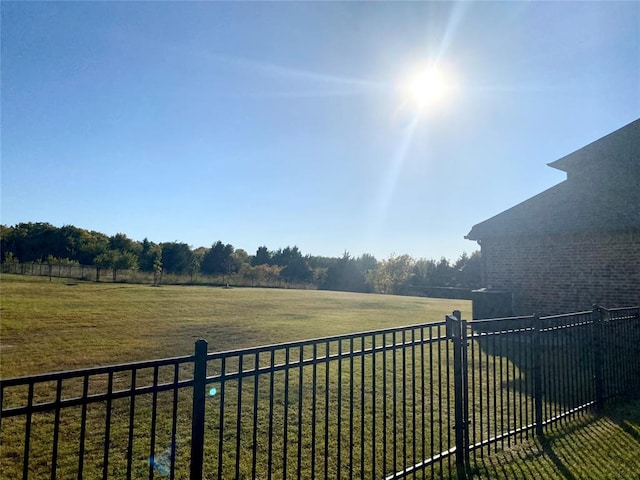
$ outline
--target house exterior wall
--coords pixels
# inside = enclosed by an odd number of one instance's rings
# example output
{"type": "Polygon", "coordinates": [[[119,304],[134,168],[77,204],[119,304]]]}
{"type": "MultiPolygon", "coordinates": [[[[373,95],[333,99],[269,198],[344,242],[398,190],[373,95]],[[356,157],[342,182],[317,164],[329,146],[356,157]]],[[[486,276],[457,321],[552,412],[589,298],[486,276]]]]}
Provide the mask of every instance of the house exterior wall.
{"type": "Polygon", "coordinates": [[[489,289],[513,292],[513,315],[539,314],[549,315],[590,309],[596,303],[607,308],[640,305],[640,231],[621,233],[598,233],[527,237],[484,238],[481,245],[483,264],[483,282],[489,289]]]}

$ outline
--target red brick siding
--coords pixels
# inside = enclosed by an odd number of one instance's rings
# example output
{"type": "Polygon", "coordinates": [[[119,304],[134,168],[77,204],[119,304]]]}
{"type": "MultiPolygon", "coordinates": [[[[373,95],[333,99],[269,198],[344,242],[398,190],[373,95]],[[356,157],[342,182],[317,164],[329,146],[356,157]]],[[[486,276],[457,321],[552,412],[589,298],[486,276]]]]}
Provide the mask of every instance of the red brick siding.
{"type": "Polygon", "coordinates": [[[482,240],[482,255],[484,267],[483,278],[486,287],[514,292],[514,315],[535,313],[544,315],[584,310],[596,303],[609,308],[636,305],[640,304],[640,232],[612,234],[581,234],[526,238],[522,237],[488,239],[482,240]]]}

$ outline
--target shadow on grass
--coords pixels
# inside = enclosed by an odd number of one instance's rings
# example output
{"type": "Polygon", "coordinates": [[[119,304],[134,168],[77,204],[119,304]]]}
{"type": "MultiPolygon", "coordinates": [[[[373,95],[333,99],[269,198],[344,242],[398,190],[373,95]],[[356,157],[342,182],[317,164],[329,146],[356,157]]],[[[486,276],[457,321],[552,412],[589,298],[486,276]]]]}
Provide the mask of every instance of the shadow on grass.
{"type": "Polygon", "coordinates": [[[623,480],[640,478],[640,399],[605,410],[604,416],[599,417],[589,414],[581,419],[563,423],[554,427],[542,440],[533,440],[510,449],[482,458],[478,455],[475,459],[475,470],[469,478],[480,480],[491,479],[553,479],[580,480],[584,479],[603,480],[618,479],[623,480]]]}

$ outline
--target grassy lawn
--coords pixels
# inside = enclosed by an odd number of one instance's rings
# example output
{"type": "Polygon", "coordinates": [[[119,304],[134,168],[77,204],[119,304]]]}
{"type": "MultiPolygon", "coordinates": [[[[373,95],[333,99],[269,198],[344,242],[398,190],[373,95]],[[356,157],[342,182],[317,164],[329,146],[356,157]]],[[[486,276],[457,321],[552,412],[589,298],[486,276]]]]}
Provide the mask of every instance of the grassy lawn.
{"type": "MultiPolygon", "coordinates": [[[[6,275],[2,277],[2,378],[52,371],[192,354],[196,338],[208,339],[210,352],[443,320],[455,308],[470,316],[470,302],[462,301],[317,291],[169,286],[157,288],[142,285],[86,283],[66,280],[6,275]]],[[[404,393],[428,413],[432,401],[438,413],[441,405],[453,396],[443,385],[448,368],[438,369],[439,378],[425,376],[436,396],[417,398],[405,376],[413,372],[411,353],[420,356],[420,350],[385,354],[388,365],[383,371],[383,353],[365,360],[334,362],[329,366],[294,368],[272,376],[262,376],[259,383],[250,378],[217,386],[221,393],[207,401],[205,472],[215,472],[220,457],[228,479],[235,465],[236,428],[240,428],[240,478],[251,478],[257,462],[257,478],[265,478],[273,445],[273,474],[276,479],[288,465],[287,479],[299,468],[306,479],[314,464],[319,479],[325,468],[330,479],[347,474],[347,463],[352,463],[355,477],[370,475],[374,464],[378,473],[394,471],[409,460],[401,435],[411,436],[412,420],[404,412],[413,408],[401,400],[404,393]],[[373,454],[370,440],[372,416],[377,415],[377,452],[383,449],[382,417],[388,416],[385,432],[390,440],[397,430],[397,466],[389,453],[386,465],[373,454]],[[381,382],[375,395],[369,387],[373,377],[388,384],[387,407],[383,410],[381,382]],[[325,467],[322,448],[310,448],[313,437],[319,442],[327,436],[330,460],[325,467]],[[392,424],[395,417],[404,419],[404,428],[392,424]],[[340,387],[343,391],[341,407],[335,394],[340,387]],[[281,452],[289,446],[289,456],[284,463],[281,452]],[[252,439],[252,426],[257,424],[257,442],[252,439]],[[269,426],[273,420],[275,432],[272,442],[269,426]],[[302,446],[301,460],[296,461],[298,445],[302,446]],[[343,445],[342,454],[336,457],[336,446],[343,445]],[[313,404],[320,418],[313,422],[313,404]],[[322,416],[326,408],[331,412],[326,422],[322,416]],[[287,384],[290,392],[287,402],[284,390],[287,384]]],[[[132,421],[129,398],[114,400],[111,409],[109,478],[126,478],[126,458],[132,458],[133,478],[147,478],[149,467],[150,425],[154,409],[150,395],[137,397],[132,421]],[[130,420],[136,424],[131,454],[126,452],[130,420]]],[[[61,413],[57,477],[71,478],[78,467],[78,441],[83,414],[80,408],[67,408],[61,413]]],[[[47,412],[33,415],[29,467],[34,478],[49,476],[55,414],[47,412]]],[[[84,458],[86,478],[100,477],[107,410],[102,402],[86,409],[88,436],[84,458]]],[[[2,449],[1,474],[13,479],[22,469],[25,419],[17,417],[3,420],[0,442],[2,449]]],[[[188,475],[191,389],[181,389],[177,400],[176,479],[188,475]]],[[[169,393],[159,395],[157,407],[156,456],[168,455],[172,399],[169,393]]],[[[4,404],[19,405],[27,397],[25,388],[5,393],[4,404]]],[[[436,442],[441,438],[440,425],[448,438],[449,420],[438,416],[438,421],[422,420],[427,426],[434,423],[436,442]]],[[[36,402],[54,395],[56,384],[47,384],[36,390],[36,402]]],[[[82,383],[67,381],[63,388],[67,395],[80,395],[82,383]]],[[[89,391],[105,391],[107,379],[104,375],[89,386],[89,391]]],[[[447,357],[446,345],[435,345],[434,359],[447,357]]],[[[153,372],[140,370],[135,384],[148,381],[153,372]]],[[[118,375],[114,380],[122,388],[128,388],[130,377],[118,375]]],[[[211,361],[208,373],[217,372],[220,365],[211,361]]],[[[441,442],[420,447],[442,450],[441,442]]],[[[251,368],[252,357],[246,357],[244,368],[251,368]]],[[[269,362],[268,354],[260,358],[261,366],[269,362]]],[[[342,348],[360,348],[345,341],[342,348]]],[[[172,374],[161,370],[160,376],[172,374]]]]}
{"type": "Polygon", "coordinates": [[[0,335],[2,346],[0,353],[1,377],[6,378],[76,368],[88,367],[192,354],[195,340],[202,337],[209,342],[209,351],[218,351],[398,326],[445,320],[444,316],[458,308],[467,318],[471,316],[470,301],[322,291],[186,286],[170,286],[154,287],[143,285],[93,283],[4,274],[0,279],[1,311],[0,335]]]}
{"type": "MultiPolygon", "coordinates": [[[[316,291],[185,286],[155,287],[125,284],[101,284],[5,274],[0,279],[0,365],[2,378],[62,370],[192,354],[196,338],[207,338],[210,352],[443,320],[446,314],[457,308],[469,319],[471,304],[466,301],[316,291]]],[[[207,400],[205,471],[214,472],[221,457],[226,478],[232,478],[236,461],[242,478],[251,478],[253,466],[261,479],[272,457],[267,440],[273,422],[273,477],[295,478],[296,468],[301,468],[303,478],[310,478],[311,467],[318,478],[333,478],[346,477],[348,462],[354,465],[354,478],[367,478],[396,471],[388,450],[386,464],[380,457],[384,432],[388,443],[397,434],[398,465],[411,460],[411,442],[416,442],[419,454],[425,447],[411,431],[433,425],[435,438],[425,444],[439,452],[448,447],[437,436],[450,437],[452,417],[444,406],[453,395],[446,387],[453,366],[445,344],[373,355],[314,367],[294,368],[272,375],[215,385],[220,393],[207,400]],[[312,455],[311,438],[320,440],[327,435],[327,453],[320,446],[312,455]],[[421,367],[432,361],[434,366],[422,376],[421,367]],[[295,452],[300,443],[303,460],[296,462],[295,452]],[[257,425],[257,444],[252,439],[252,428],[257,425]],[[281,453],[289,447],[289,458],[284,462],[281,453]],[[342,389],[343,403],[338,403],[337,389],[342,389]],[[356,445],[352,460],[347,445],[356,445]],[[313,404],[319,416],[312,422],[313,404]],[[377,383],[377,391],[370,388],[373,377],[377,383]],[[378,453],[371,452],[373,436],[378,453]],[[342,453],[336,456],[337,445],[343,445],[342,453]],[[360,443],[367,445],[365,453],[359,450],[360,443]],[[236,441],[242,453],[235,456],[236,441]],[[382,381],[389,387],[383,396],[382,381]]],[[[578,419],[563,423],[548,434],[545,442],[529,441],[486,457],[477,455],[473,479],[640,479],[640,401],[610,409],[600,418],[588,413],[578,419]]],[[[136,399],[135,415],[130,417],[131,405],[127,397],[112,403],[109,478],[125,478],[126,458],[132,458],[133,478],[148,478],[150,442],[149,427],[154,408],[149,394],[136,399]],[[130,457],[126,450],[129,423],[135,422],[135,436],[130,457]]],[[[178,435],[174,445],[169,437],[173,400],[169,391],[159,395],[157,404],[156,456],[166,457],[172,445],[176,450],[176,478],[188,478],[191,389],[182,389],[177,400],[178,435]]],[[[57,478],[76,476],[81,409],[73,407],[61,412],[57,478]]],[[[20,478],[25,419],[17,417],[3,420],[0,438],[0,478],[20,478]]],[[[106,410],[104,403],[94,403],[87,410],[88,435],[85,456],[85,478],[101,478],[106,410]]],[[[49,478],[53,414],[46,412],[32,416],[31,478],[49,478]]],[[[449,460],[437,469],[425,471],[426,478],[449,478],[449,460]]],[[[520,368],[505,357],[498,362],[516,378],[520,368]]],[[[5,403],[24,399],[24,391],[5,396],[5,403]]],[[[125,389],[131,380],[127,375],[114,379],[125,389]]],[[[77,396],[81,385],[71,383],[64,387],[77,396]]],[[[507,376],[497,400],[509,394],[507,376]]],[[[103,392],[106,377],[89,387],[103,392]]],[[[220,364],[211,360],[208,373],[218,373],[220,364]]],[[[140,370],[138,380],[148,379],[153,372],[140,370]]],[[[254,359],[247,355],[243,368],[250,369],[254,359]]],[[[270,362],[267,354],[260,358],[261,366],[270,362]]],[[[219,478],[209,472],[204,478],[219,478]]],[[[37,392],[45,398],[52,393],[37,392]]],[[[166,477],[158,470],[156,478],[166,477]]]]}
{"type": "Polygon", "coordinates": [[[548,434],[544,442],[532,441],[481,459],[478,457],[476,461],[477,470],[472,478],[478,480],[545,479],[556,480],[627,480],[640,478],[640,401],[635,401],[607,409],[602,417],[591,415],[567,424],[548,434]]]}

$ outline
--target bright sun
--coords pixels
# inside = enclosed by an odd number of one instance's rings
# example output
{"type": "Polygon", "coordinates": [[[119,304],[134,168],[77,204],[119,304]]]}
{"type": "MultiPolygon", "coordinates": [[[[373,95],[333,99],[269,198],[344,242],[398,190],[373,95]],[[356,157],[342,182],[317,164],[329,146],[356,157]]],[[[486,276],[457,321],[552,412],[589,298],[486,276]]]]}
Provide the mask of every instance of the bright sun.
{"type": "Polygon", "coordinates": [[[447,93],[448,87],[447,80],[440,69],[433,67],[419,69],[409,75],[404,83],[403,89],[409,101],[421,108],[433,105],[443,100],[447,93]]]}

